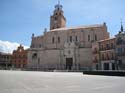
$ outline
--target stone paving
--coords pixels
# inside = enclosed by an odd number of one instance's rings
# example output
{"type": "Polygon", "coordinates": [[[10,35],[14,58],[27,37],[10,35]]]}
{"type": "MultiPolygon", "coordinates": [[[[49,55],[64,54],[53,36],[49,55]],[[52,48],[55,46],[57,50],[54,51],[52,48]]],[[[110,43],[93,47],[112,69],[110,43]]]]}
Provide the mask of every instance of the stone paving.
{"type": "Polygon", "coordinates": [[[0,93],[125,93],[125,77],[100,76],[84,75],[81,73],[60,72],[46,72],[20,71],[2,71],[1,69],[0,74],[0,93]]]}

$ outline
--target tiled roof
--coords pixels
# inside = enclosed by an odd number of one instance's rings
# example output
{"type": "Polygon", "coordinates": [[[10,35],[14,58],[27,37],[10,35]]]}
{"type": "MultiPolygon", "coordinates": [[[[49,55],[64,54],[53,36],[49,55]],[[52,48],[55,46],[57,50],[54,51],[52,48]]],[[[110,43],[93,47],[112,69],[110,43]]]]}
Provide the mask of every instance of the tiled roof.
{"type": "Polygon", "coordinates": [[[100,27],[105,26],[101,24],[96,24],[94,25],[87,25],[74,27],[66,27],[55,29],[49,31],[57,31],[64,30],[62,31],[67,30],[78,29],[87,28],[100,27]]]}

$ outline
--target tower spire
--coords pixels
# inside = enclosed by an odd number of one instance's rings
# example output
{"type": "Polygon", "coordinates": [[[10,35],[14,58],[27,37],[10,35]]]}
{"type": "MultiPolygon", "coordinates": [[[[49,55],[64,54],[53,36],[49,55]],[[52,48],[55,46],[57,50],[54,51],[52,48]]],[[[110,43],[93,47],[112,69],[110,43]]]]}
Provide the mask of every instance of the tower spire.
{"type": "Polygon", "coordinates": [[[124,28],[123,30],[122,20],[121,18],[121,32],[123,32],[124,28]]]}
{"type": "Polygon", "coordinates": [[[62,5],[60,5],[60,0],[58,0],[58,4],[56,6],[55,4],[55,9],[62,10],[62,5]]]}

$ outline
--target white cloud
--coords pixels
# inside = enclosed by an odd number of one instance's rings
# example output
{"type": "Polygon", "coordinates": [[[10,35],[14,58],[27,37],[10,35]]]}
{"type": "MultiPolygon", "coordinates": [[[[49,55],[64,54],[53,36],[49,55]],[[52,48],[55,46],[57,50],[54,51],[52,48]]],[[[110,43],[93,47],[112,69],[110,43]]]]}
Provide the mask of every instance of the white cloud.
{"type": "MultiPolygon", "coordinates": [[[[14,52],[12,51],[17,49],[17,47],[21,44],[12,42],[6,41],[4,41],[0,40],[0,52],[10,53],[14,52]]],[[[26,49],[30,47],[22,45],[24,46],[24,49],[26,49]]]]}

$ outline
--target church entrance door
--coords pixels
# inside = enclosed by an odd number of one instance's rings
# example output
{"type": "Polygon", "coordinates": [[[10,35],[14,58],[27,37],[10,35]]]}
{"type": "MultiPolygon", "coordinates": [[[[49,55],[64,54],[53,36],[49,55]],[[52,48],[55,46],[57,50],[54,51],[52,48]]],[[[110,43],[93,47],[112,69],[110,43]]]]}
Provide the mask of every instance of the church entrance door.
{"type": "Polygon", "coordinates": [[[73,63],[73,58],[66,58],[66,69],[71,70],[73,63]]]}

